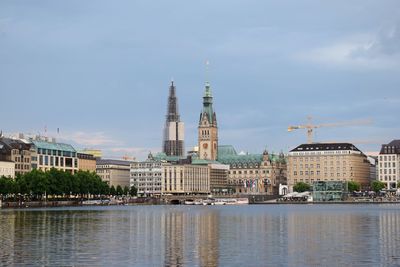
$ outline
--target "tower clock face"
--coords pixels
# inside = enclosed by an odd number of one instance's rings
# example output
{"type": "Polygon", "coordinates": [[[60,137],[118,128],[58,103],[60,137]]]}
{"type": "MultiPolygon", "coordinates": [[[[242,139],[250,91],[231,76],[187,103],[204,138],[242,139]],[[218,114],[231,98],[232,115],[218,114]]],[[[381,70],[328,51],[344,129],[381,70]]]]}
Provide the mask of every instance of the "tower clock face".
{"type": "Polygon", "coordinates": [[[204,149],[207,149],[208,148],[208,144],[206,143],[204,143],[203,146],[204,149]]]}

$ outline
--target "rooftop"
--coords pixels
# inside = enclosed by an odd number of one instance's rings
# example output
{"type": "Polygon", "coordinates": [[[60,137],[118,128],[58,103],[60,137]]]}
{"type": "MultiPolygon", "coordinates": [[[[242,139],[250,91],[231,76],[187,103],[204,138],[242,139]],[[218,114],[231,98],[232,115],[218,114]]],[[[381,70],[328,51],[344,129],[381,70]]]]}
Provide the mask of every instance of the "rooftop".
{"type": "Polygon", "coordinates": [[[59,150],[63,151],[76,152],[76,151],[72,146],[72,145],[61,143],[45,142],[47,141],[32,140],[32,143],[38,148],[42,149],[59,150]]]}
{"type": "Polygon", "coordinates": [[[96,165],[116,165],[127,166],[131,166],[129,165],[134,162],[122,160],[106,159],[97,159],[96,161],[96,165]]]}
{"type": "Polygon", "coordinates": [[[380,154],[400,154],[400,140],[394,140],[387,144],[382,145],[381,149],[380,154]]]}
{"type": "Polygon", "coordinates": [[[290,152],[295,152],[300,151],[304,152],[305,151],[320,151],[339,150],[346,150],[361,151],[351,143],[314,143],[312,144],[302,144],[291,150],[290,152]]]}

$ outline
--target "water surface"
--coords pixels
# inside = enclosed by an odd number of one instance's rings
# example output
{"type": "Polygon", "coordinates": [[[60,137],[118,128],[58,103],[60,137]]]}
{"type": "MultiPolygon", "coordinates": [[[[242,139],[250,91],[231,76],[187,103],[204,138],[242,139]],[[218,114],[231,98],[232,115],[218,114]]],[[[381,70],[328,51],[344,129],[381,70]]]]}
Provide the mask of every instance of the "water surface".
{"type": "Polygon", "coordinates": [[[46,266],[244,266],[400,266],[400,205],[386,204],[388,205],[260,205],[238,206],[125,206],[0,210],[0,265],[15,266],[33,265],[46,266]]]}

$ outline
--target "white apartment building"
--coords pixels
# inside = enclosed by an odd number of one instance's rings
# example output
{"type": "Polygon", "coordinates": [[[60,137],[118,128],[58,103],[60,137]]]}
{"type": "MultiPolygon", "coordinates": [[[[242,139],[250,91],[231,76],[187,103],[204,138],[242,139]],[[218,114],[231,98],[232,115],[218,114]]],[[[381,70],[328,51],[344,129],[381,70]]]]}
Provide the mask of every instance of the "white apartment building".
{"type": "Polygon", "coordinates": [[[135,186],[139,195],[144,195],[148,196],[153,195],[160,195],[162,191],[161,185],[162,183],[162,162],[154,159],[150,153],[146,161],[139,162],[135,162],[131,163],[130,168],[130,187],[135,186]]]}
{"type": "Polygon", "coordinates": [[[378,174],[379,180],[385,183],[387,189],[396,189],[398,184],[400,181],[400,177],[399,173],[400,169],[400,140],[394,140],[388,144],[383,144],[378,159],[378,174]]]}

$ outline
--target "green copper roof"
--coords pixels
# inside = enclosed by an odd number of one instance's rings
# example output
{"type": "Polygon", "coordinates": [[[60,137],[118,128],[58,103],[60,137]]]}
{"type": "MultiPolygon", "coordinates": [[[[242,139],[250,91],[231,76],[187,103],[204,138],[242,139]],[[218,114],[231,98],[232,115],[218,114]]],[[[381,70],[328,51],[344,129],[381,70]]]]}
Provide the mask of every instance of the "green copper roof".
{"type": "Polygon", "coordinates": [[[54,143],[42,141],[38,141],[34,140],[31,142],[38,148],[45,149],[58,150],[63,151],[76,152],[76,151],[72,146],[68,144],[58,143],[54,143]]]}
{"type": "Polygon", "coordinates": [[[220,162],[211,160],[199,159],[193,159],[192,162],[193,165],[200,165],[215,164],[220,164],[220,162]]]}
{"type": "Polygon", "coordinates": [[[213,100],[210,84],[207,82],[206,81],[205,91],[203,99],[203,108],[201,116],[201,120],[203,116],[205,113],[207,117],[210,124],[212,124],[214,121],[214,113],[212,103],[212,98],[213,100]]]}
{"type": "MultiPolygon", "coordinates": [[[[238,165],[241,164],[260,164],[263,160],[263,154],[254,154],[238,155],[235,150],[233,146],[229,145],[225,145],[221,146],[218,146],[218,162],[225,164],[233,165],[234,164],[238,165]]],[[[268,159],[272,162],[279,162],[283,163],[285,162],[285,158],[278,155],[271,153],[273,154],[268,154],[268,159]]]]}

